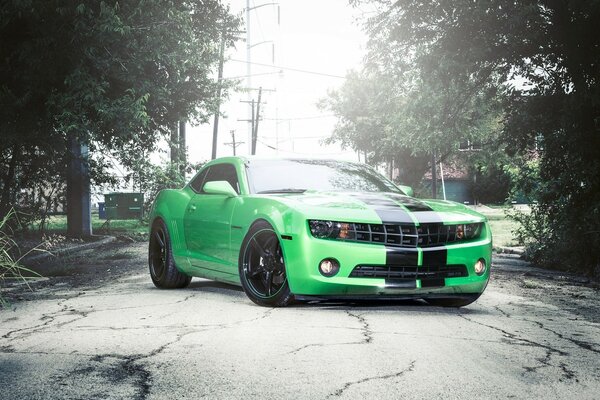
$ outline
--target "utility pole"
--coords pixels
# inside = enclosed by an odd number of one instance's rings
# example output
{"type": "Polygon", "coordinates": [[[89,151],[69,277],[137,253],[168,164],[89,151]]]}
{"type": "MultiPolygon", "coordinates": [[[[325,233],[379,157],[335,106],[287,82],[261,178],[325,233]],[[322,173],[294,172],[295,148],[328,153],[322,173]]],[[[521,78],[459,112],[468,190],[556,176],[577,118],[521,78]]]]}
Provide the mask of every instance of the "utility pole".
{"type": "Polygon", "coordinates": [[[179,121],[179,126],[178,155],[178,160],[180,172],[181,176],[185,178],[185,168],[187,163],[187,159],[186,155],[187,151],[186,146],[186,121],[179,121]]]}
{"type": "MultiPolygon", "coordinates": [[[[249,101],[240,100],[240,102],[245,103],[249,103],[251,112],[250,119],[238,119],[238,121],[246,122],[250,123],[251,130],[250,141],[250,151],[251,155],[256,155],[256,147],[258,128],[258,124],[260,117],[260,104],[267,104],[262,102],[262,94],[263,88],[259,88],[258,103],[256,100],[252,99],[249,101]]],[[[274,90],[268,89],[263,90],[270,91],[274,90]]]]}
{"type": "Polygon", "coordinates": [[[174,124],[171,129],[170,144],[170,158],[171,164],[176,165],[178,164],[178,143],[179,145],[178,131],[177,124],[174,124]]]}
{"type": "Polygon", "coordinates": [[[226,33],[224,27],[222,34],[220,49],[220,55],[218,73],[217,101],[217,108],[214,117],[213,132],[212,155],[212,159],[216,159],[217,149],[217,144],[218,130],[221,99],[223,72],[224,56],[226,33]]]}
{"type": "Polygon", "coordinates": [[[236,156],[236,148],[242,144],[246,143],[244,142],[236,142],[235,134],[235,130],[231,130],[230,132],[232,137],[232,142],[227,143],[223,143],[228,146],[232,146],[233,152],[233,156],[236,156]]]}
{"type": "MultiPolygon", "coordinates": [[[[247,100],[249,103],[252,99],[251,88],[252,87],[251,82],[251,25],[250,14],[251,16],[250,0],[246,0],[246,46],[247,54],[246,52],[247,72],[247,86],[248,90],[247,95],[247,100]]],[[[252,121],[252,124],[249,128],[248,135],[248,139],[251,139],[253,128],[254,123],[252,121]]],[[[254,116],[254,109],[250,110],[251,115],[248,116],[247,120],[252,120],[254,116]]]]}
{"type": "Polygon", "coordinates": [[[435,199],[437,198],[437,172],[436,163],[437,165],[436,156],[436,151],[434,150],[432,154],[431,166],[432,182],[432,198],[435,199]]]}
{"type": "Polygon", "coordinates": [[[256,146],[258,130],[258,127],[260,119],[260,108],[262,91],[262,87],[259,88],[258,101],[256,107],[256,117],[252,119],[254,120],[254,125],[252,137],[252,150],[251,154],[254,155],[256,154],[256,146]]]}
{"type": "MultiPolygon", "coordinates": [[[[247,102],[250,103],[252,98],[251,90],[252,84],[251,76],[252,72],[251,68],[252,62],[251,53],[251,49],[254,45],[251,41],[251,11],[266,6],[278,6],[277,22],[279,26],[280,22],[280,11],[279,4],[275,2],[266,3],[250,7],[250,0],[246,0],[246,51],[247,49],[246,55],[247,77],[246,79],[248,91],[247,98],[247,102]]],[[[254,131],[254,123],[248,127],[248,137],[251,153],[252,151],[252,138],[254,131]]],[[[254,110],[249,110],[251,114],[247,116],[247,121],[249,121],[253,118],[254,110]]],[[[274,61],[274,50],[273,52],[272,58],[274,61]]]]}

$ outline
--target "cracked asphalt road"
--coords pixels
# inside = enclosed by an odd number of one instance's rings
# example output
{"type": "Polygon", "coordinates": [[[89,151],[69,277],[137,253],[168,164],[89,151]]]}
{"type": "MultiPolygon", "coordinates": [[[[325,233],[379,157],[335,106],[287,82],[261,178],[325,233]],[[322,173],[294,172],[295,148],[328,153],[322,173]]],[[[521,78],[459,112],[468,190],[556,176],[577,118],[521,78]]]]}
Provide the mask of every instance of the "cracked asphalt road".
{"type": "Polygon", "coordinates": [[[573,276],[531,268],[514,259],[495,257],[491,284],[477,303],[462,309],[445,309],[414,302],[341,304],[329,303],[304,304],[284,309],[265,309],[252,304],[239,288],[194,278],[188,289],[167,291],[154,288],[146,271],[145,243],[110,245],[64,260],[63,274],[35,283],[33,293],[16,284],[7,289],[13,308],[0,310],[0,399],[94,399],[233,398],[282,399],[418,398],[422,399],[489,398],[599,399],[600,387],[600,303],[598,289],[573,276]]]}

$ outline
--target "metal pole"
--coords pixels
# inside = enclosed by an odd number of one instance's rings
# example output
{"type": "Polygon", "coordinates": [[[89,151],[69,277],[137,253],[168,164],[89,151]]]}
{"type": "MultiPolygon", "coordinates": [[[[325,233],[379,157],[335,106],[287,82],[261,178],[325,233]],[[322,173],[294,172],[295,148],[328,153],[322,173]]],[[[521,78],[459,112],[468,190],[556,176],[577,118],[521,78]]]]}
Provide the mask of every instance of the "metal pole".
{"type": "Polygon", "coordinates": [[[186,121],[179,121],[179,167],[181,176],[185,178],[185,168],[187,163],[186,156],[186,121]]]}
{"type": "Polygon", "coordinates": [[[443,170],[442,162],[440,162],[440,172],[442,187],[443,195],[443,199],[446,200],[446,194],[444,177],[443,170]]]}
{"type": "Polygon", "coordinates": [[[250,154],[253,155],[255,154],[254,134],[255,116],[255,111],[254,113],[255,107],[255,103],[254,99],[252,99],[251,104],[251,114],[252,112],[251,120],[251,124],[252,128],[250,138],[250,154]]]}
{"type": "Polygon", "coordinates": [[[258,99],[256,107],[256,116],[254,120],[254,129],[253,136],[252,151],[252,155],[256,155],[256,145],[257,139],[258,129],[260,118],[260,108],[262,91],[262,87],[260,87],[259,90],[258,99]]]}
{"type": "Polygon", "coordinates": [[[218,131],[219,119],[221,100],[221,93],[223,73],[224,56],[225,42],[225,30],[223,30],[222,34],[220,50],[220,54],[218,74],[217,101],[217,108],[214,117],[213,132],[212,155],[211,154],[212,159],[215,159],[217,154],[217,145],[218,131]]]}
{"type": "Polygon", "coordinates": [[[173,125],[171,129],[171,133],[170,154],[170,160],[172,164],[177,165],[178,165],[178,146],[179,142],[178,135],[177,125],[173,125]]]}
{"type": "Polygon", "coordinates": [[[236,147],[235,135],[235,131],[233,130],[231,130],[232,139],[233,155],[236,156],[236,147]]]}
{"type": "MultiPolygon", "coordinates": [[[[246,0],[246,44],[247,52],[246,56],[247,66],[247,99],[249,103],[252,98],[251,89],[252,85],[251,84],[251,37],[250,0],[246,0]]],[[[252,122],[248,129],[248,137],[249,149],[252,155],[252,135],[254,127],[254,122],[252,122]]],[[[248,120],[253,120],[254,117],[254,109],[248,111],[252,114],[248,116],[248,120]]]]}
{"type": "Polygon", "coordinates": [[[431,168],[432,180],[432,198],[435,199],[437,198],[437,181],[436,154],[435,149],[432,154],[431,168]]]}

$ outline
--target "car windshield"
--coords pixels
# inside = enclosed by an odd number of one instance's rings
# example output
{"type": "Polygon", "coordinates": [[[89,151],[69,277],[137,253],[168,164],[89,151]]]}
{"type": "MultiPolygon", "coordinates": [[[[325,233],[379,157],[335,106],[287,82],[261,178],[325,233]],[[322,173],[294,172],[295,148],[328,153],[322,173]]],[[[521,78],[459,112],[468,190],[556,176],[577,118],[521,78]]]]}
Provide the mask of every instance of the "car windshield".
{"type": "Polygon", "coordinates": [[[299,160],[253,160],[248,163],[248,176],[251,189],[253,193],[300,193],[306,190],[329,191],[394,192],[403,193],[394,184],[370,168],[364,165],[340,161],[322,160],[299,160]]]}

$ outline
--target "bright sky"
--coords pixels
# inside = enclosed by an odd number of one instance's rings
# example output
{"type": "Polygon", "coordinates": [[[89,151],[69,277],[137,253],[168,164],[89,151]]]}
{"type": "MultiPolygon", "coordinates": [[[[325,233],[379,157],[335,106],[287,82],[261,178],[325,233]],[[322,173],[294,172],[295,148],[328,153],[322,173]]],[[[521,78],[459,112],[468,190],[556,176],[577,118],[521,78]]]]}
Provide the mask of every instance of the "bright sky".
{"type": "MultiPolygon", "coordinates": [[[[263,119],[259,122],[257,155],[304,156],[317,156],[341,159],[357,160],[356,154],[350,150],[345,152],[337,145],[325,146],[320,142],[331,134],[336,120],[328,112],[319,110],[315,104],[327,94],[327,90],[340,86],[347,71],[358,67],[363,56],[366,39],[357,20],[362,11],[350,7],[347,0],[279,0],[280,24],[278,25],[278,7],[272,5],[260,6],[274,1],[249,0],[250,8],[259,7],[250,11],[251,58],[252,62],[266,65],[251,65],[251,87],[263,87],[261,114],[263,119]],[[316,72],[311,73],[296,71],[292,69],[316,72]]],[[[246,92],[231,93],[230,98],[221,108],[226,117],[220,119],[217,157],[234,154],[232,148],[223,143],[232,141],[231,130],[235,131],[236,141],[246,142],[237,148],[237,154],[249,154],[249,123],[240,120],[248,119],[250,106],[242,101],[248,100],[246,92]]],[[[211,155],[213,124],[211,117],[210,124],[187,128],[187,137],[189,157],[192,162],[209,160],[211,155]]],[[[229,50],[225,56],[229,59],[224,66],[224,78],[246,76],[246,42],[239,41],[236,49],[229,50]]],[[[245,17],[246,0],[230,0],[233,13],[241,13],[245,17]]],[[[252,91],[252,98],[258,98],[258,91],[252,91]]],[[[246,79],[242,79],[241,86],[247,87],[246,79]]]]}

